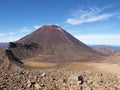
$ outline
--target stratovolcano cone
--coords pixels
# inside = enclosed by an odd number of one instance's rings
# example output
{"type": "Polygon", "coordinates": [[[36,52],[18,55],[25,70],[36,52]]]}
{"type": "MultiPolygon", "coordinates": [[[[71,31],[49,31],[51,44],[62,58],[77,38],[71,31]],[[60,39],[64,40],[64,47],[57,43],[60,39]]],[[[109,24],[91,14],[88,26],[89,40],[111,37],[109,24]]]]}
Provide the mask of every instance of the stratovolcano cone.
{"type": "Polygon", "coordinates": [[[85,61],[94,60],[94,57],[99,56],[95,51],[80,41],[78,40],[70,34],[60,27],[55,25],[44,25],[32,33],[22,38],[16,42],[14,43],[9,43],[9,47],[8,47],[12,52],[15,56],[16,57],[21,60],[34,59],[32,60],[43,61],[53,62],[76,61],[85,61]]]}

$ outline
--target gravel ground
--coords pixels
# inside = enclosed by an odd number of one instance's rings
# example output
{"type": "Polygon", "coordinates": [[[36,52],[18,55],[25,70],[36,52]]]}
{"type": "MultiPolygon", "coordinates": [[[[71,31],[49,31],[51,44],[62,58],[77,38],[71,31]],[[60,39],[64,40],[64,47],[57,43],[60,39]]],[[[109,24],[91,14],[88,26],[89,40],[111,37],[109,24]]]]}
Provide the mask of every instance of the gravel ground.
{"type": "Polygon", "coordinates": [[[120,90],[120,79],[116,76],[113,74],[102,72],[92,71],[88,70],[82,71],[72,71],[61,69],[34,69],[30,70],[24,69],[14,71],[12,70],[0,69],[0,90],[120,90]]]}

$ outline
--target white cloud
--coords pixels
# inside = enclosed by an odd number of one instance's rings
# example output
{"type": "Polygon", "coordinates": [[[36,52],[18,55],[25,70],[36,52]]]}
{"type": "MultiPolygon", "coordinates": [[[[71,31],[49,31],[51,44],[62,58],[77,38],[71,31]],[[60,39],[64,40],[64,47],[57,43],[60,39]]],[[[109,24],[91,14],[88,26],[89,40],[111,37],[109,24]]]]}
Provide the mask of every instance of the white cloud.
{"type": "Polygon", "coordinates": [[[0,37],[5,36],[5,33],[0,33],[0,37]]]}
{"type": "Polygon", "coordinates": [[[12,42],[17,40],[21,37],[13,36],[7,36],[9,37],[4,37],[0,38],[0,42],[12,42]]]}
{"type": "Polygon", "coordinates": [[[15,32],[17,33],[13,32],[9,32],[7,33],[0,33],[0,42],[10,42],[18,40],[20,37],[19,33],[20,35],[20,33],[15,32]]]}
{"type": "Polygon", "coordinates": [[[7,33],[0,33],[0,42],[8,42],[17,40],[17,36],[14,35],[17,33],[13,32],[9,32],[7,33]]]}
{"type": "Polygon", "coordinates": [[[16,34],[16,32],[10,32],[7,34],[12,35],[16,34]]]}
{"type": "Polygon", "coordinates": [[[75,37],[81,41],[87,44],[99,44],[97,45],[101,44],[112,45],[120,45],[120,40],[119,42],[120,38],[120,34],[102,34],[104,35],[100,34],[92,34],[94,35],[90,34],[88,35],[76,35],[75,37]]]}
{"type": "Polygon", "coordinates": [[[21,38],[32,31],[31,29],[25,27],[21,29],[19,29],[18,28],[16,32],[10,32],[4,33],[0,33],[0,42],[8,42],[15,41],[21,38]]]}
{"type": "Polygon", "coordinates": [[[41,25],[34,25],[33,28],[36,29],[37,29],[41,27],[41,25]]]}
{"type": "Polygon", "coordinates": [[[22,33],[27,32],[31,32],[31,30],[29,28],[25,27],[21,29],[20,28],[20,32],[24,32],[22,33]]]}
{"type": "Polygon", "coordinates": [[[80,9],[73,13],[72,17],[67,19],[66,23],[73,25],[78,25],[79,24],[91,22],[102,21],[108,19],[116,14],[117,13],[103,13],[103,11],[107,8],[100,9],[96,7],[89,7],[89,9],[88,10],[84,10],[80,9]]]}
{"type": "Polygon", "coordinates": [[[59,26],[61,25],[58,23],[53,24],[59,26]]]}
{"type": "Polygon", "coordinates": [[[10,33],[5,33],[5,34],[0,36],[0,42],[12,42],[17,40],[21,38],[27,34],[25,33],[20,33],[18,32],[14,33],[8,32],[10,33]]]}

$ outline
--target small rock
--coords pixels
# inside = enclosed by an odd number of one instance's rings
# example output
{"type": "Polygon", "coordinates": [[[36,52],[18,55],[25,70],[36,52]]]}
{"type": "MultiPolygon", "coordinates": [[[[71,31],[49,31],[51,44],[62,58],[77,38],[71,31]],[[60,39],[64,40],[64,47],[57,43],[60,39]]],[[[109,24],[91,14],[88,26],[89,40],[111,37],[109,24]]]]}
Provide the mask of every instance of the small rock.
{"type": "Polygon", "coordinates": [[[67,79],[63,79],[63,82],[66,83],[67,83],[67,79]]]}
{"type": "Polygon", "coordinates": [[[35,87],[36,89],[40,89],[41,88],[39,84],[37,83],[36,82],[35,87]]]}
{"type": "Polygon", "coordinates": [[[92,90],[92,88],[90,87],[88,87],[84,90],[92,90]]]}
{"type": "Polygon", "coordinates": [[[45,84],[41,84],[41,87],[45,87],[45,84]]]}
{"type": "Polygon", "coordinates": [[[27,86],[29,89],[32,85],[31,81],[29,79],[27,82],[27,86]]]}
{"type": "Polygon", "coordinates": [[[82,81],[78,81],[77,84],[78,85],[82,84],[82,81]]]}
{"type": "Polygon", "coordinates": [[[78,80],[80,84],[83,84],[84,80],[82,75],[80,75],[79,77],[78,75],[78,80]]]}
{"type": "Polygon", "coordinates": [[[46,73],[42,73],[41,75],[42,77],[46,76],[46,73]]]}
{"type": "Polygon", "coordinates": [[[18,89],[16,90],[20,90],[22,89],[18,89]]]}

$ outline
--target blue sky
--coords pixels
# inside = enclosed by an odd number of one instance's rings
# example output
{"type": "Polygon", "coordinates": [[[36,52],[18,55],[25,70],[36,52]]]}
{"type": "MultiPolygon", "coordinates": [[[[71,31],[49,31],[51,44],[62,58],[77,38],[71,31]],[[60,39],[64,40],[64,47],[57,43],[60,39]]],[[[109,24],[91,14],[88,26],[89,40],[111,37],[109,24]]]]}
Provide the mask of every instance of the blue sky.
{"type": "Polygon", "coordinates": [[[116,45],[120,45],[120,0],[0,0],[0,42],[6,42],[15,41],[37,29],[39,27],[45,24],[55,24],[60,26],[66,30],[77,38],[81,41],[87,44],[101,44],[116,45]]]}

